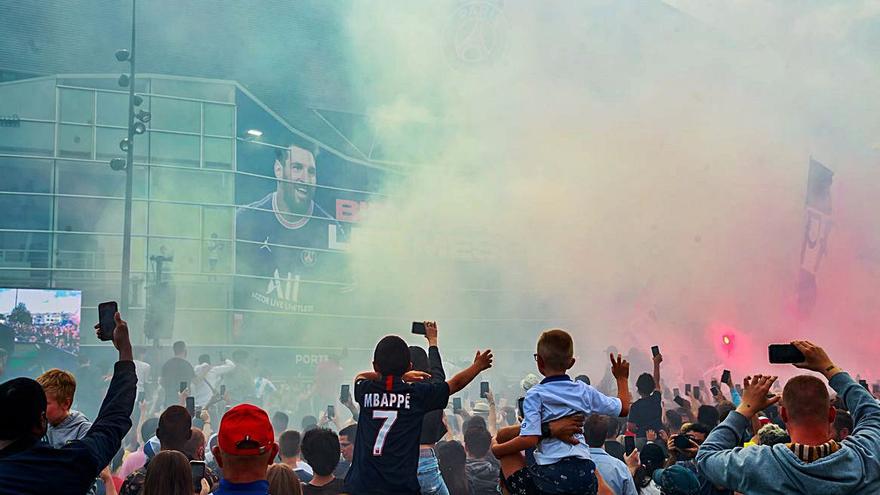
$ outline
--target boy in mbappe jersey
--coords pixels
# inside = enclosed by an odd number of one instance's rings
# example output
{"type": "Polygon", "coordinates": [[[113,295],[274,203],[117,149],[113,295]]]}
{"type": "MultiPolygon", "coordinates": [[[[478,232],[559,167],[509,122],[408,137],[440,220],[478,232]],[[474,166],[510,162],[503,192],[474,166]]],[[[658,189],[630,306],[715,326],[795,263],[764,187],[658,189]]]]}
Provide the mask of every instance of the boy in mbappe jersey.
{"type": "Polygon", "coordinates": [[[492,367],[492,351],[477,352],[473,364],[445,382],[420,382],[430,375],[417,371],[411,371],[410,351],[405,341],[398,336],[390,335],[380,340],[374,351],[373,371],[360,373],[355,379],[354,396],[360,407],[355,447],[352,464],[345,481],[345,492],[352,495],[380,494],[395,495],[417,495],[421,492],[418,478],[419,444],[423,416],[428,411],[446,408],[449,396],[464,388],[482,371],[492,367]]]}

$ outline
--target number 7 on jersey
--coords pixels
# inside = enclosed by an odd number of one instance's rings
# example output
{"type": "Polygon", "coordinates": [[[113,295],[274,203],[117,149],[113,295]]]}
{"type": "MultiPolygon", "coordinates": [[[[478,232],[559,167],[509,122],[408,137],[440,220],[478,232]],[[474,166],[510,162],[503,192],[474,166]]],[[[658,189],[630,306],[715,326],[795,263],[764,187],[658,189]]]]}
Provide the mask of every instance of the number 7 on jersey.
{"type": "Polygon", "coordinates": [[[398,411],[374,410],[373,413],[373,419],[382,419],[383,423],[378,432],[376,440],[373,449],[373,456],[381,456],[383,451],[386,438],[392,426],[396,422],[398,415],[398,411]]]}

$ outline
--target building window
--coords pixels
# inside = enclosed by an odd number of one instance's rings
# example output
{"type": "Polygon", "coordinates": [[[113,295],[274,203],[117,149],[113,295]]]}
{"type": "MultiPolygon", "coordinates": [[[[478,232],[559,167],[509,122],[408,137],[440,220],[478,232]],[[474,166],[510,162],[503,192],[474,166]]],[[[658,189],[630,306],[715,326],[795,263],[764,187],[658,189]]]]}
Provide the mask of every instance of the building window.
{"type": "Polygon", "coordinates": [[[167,133],[156,131],[150,131],[150,159],[152,163],[167,164],[173,164],[194,167],[200,167],[200,138],[196,135],[190,135],[167,133]]]}
{"type": "Polygon", "coordinates": [[[204,106],[204,134],[209,135],[232,137],[234,134],[234,107],[230,105],[206,104],[204,106]]]}
{"type": "Polygon", "coordinates": [[[152,119],[150,124],[152,129],[182,132],[201,133],[201,103],[190,101],[158,97],[151,97],[151,109],[152,119]]]}
{"type": "Polygon", "coordinates": [[[15,192],[35,192],[46,193],[51,192],[52,161],[47,160],[20,158],[0,158],[0,191],[15,192]]]}
{"type": "Polygon", "coordinates": [[[205,167],[218,169],[231,170],[233,161],[233,140],[220,138],[204,137],[204,147],[205,167]]]}
{"type": "Polygon", "coordinates": [[[18,127],[0,127],[0,152],[7,153],[25,155],[52,156],[54,152],[54,124],[49,123],[31,122],[22,121],[18,127]]]}
{"type": "Polygon", "coordinates": [[[127,94],[106,92],[97,92],[97,123],[100,125],[107,125],[127,127],[128,111],[128,107],[129,99],[127,94]]]}
{"type": "Polygon", "coordinates": [[[92,159],[92,152],[94,136],[94,128],[90,126],[75,125],[67,124],[61,124],[59,127],[58,144],[58,156],[62,157],[88,159],[92,159]]]}
{"type": "Polygon", "coordinates": [[[95,92],[91,91],[62,88],[60,90],[60,121],[65,122],[94,124],[95,92]]]}

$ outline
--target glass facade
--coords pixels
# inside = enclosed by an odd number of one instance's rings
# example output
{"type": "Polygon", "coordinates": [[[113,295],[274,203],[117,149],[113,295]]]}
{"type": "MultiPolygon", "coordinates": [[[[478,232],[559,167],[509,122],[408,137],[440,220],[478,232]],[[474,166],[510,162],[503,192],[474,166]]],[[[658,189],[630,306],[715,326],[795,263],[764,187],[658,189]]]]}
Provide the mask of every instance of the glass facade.
{"type": "MultiPolygon", "coordinates": [[[[19,116],[18,124],[0,127],[0,253],[0,287],[50,287],[83,289],[83,321],[97,321],[97,303],[118,298],[122,245],[125,172],[110,170],[109,159],[126,156],[118,144],[126,135],[128,94],[116,85],[116,75],[69,78],[61,76],[0,83],[0,116],[19,116]]],[[[145,98],[140,108],[153,114],[146,133],[135,137],[131,308],[127,317],[136,326],[143,321],[148,280],[152,275],[150,257],[164,251],[175,257],[164,269],[177,288],[176,328],[181,329],[198,320],[198,327],[212,329],[213,335],[192,335],[178,329],[179,336],[196,341],[224,341],[230,325],[229,305],[234,269],[234,176],[236,169],[236,91],[233,83],[155,76],[137,79],[136,91],[145,98]]],[[[95,342],[85,330],[82,343],[95,342]]]]}

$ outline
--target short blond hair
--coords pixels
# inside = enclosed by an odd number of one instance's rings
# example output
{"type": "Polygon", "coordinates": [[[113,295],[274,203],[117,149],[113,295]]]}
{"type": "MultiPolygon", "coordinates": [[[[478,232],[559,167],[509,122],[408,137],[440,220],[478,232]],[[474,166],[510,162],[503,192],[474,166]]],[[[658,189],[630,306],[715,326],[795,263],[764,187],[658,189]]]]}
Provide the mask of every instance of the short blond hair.
{"type": "Polygon", "coordinates": [[[539,338],[537,344],[537,353],[542,359],[546,366],[555,370],[567,370],[571,365],[571,360],[573,357],[573,341],[570,335],[565,331],[561,329],[551,329],[543,332],[539,338]]]}
{"type": "Polygon", "coordinates": [[[47,396],[51,395],[56,401],[63,401],[68,400],[73,401],[74,396],[76,389],[76,381],[74,375],[67,371],[55,368],[48,370],[39,376],[36,380],[42,387],[47,396]]]}

